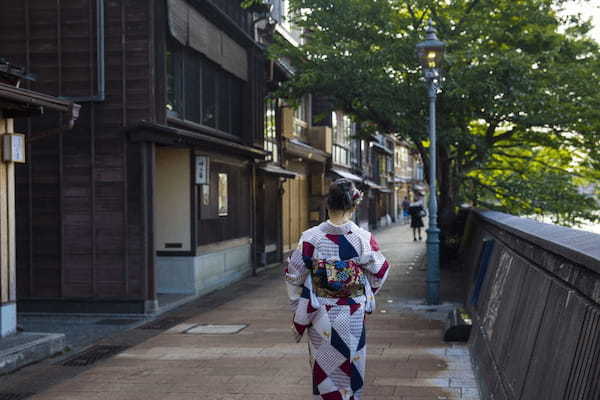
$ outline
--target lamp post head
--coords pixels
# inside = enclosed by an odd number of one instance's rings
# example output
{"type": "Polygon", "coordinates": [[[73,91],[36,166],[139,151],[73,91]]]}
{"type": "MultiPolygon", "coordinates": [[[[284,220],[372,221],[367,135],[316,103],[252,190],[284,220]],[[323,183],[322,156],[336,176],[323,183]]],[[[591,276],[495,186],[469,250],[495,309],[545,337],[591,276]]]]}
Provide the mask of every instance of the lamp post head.
{"type": "Polygon", "coordinates": [[[425,40],[417,44],[416,47],[417,54],[421,63],[425,77],[429,79],[438,77],[443,59],[446,44],[437,38],[436,31],[432,24],[432,21],[429,21],[429,25],[426,32],[426,36],[425,40]]]}

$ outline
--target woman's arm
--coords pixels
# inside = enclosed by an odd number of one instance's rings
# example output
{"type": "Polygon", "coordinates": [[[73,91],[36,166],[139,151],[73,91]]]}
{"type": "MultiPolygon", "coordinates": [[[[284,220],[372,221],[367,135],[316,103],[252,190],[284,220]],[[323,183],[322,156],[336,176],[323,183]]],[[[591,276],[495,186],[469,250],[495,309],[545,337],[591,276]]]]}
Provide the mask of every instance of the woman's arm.
{"type": "Polygon", "coordinates": [[[387,279],[389,273],[390,265],[381,252],[380,247],[374,236],[371,234],[369,246],[371,250],[371,261],[363,266],[368,280],[375,295],[381,288],[387,279]]]}
{"type": "Polygon", "coordinates": [[[286,284],[291,307],[295,309],[303,289],[303,284],[312,267],[313,257],[315,246],[309,242],[307,237],[303,234],[296,249],[293,251],[288,260],[287,266],[284,271],[286,284]]]}

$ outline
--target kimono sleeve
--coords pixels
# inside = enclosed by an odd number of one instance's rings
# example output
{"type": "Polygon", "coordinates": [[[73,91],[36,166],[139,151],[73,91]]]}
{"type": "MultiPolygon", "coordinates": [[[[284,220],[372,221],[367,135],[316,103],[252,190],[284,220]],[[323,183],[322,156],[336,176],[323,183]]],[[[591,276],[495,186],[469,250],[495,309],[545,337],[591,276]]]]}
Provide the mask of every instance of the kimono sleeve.
{"type": "Polygon", "coordinates": [[[290,304],[294,307],[302,293],[303,285],[312,267],[315,246],[309,241],[306,233],[302,235],[297,248],[293,251],[288,260],[287,266],[284,272],[284,276],[286,283],[290,304]]]}
{"type": "Polygon", "coordinates": [[[364,271],[374,294],[376,294],[381,288],[387,279],[390,269],[390,265],[381,252],[379,245],[373,235],[371,234],[369,243],[370,251],[370,262],[364,265],[364,271]]]}

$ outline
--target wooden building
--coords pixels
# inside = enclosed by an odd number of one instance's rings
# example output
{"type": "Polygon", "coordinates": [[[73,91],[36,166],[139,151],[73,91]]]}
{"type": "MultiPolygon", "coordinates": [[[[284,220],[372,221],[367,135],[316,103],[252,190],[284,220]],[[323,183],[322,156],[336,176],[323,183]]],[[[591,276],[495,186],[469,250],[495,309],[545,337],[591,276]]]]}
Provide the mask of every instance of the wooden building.
{"type": "Polygon", "coordinates": [[[371,181],[375,183],[373,196],[372,200],[374,204],[373,209],[374,218],[372,218],[373,228],[380,228],[392,223],[393,207],[393,183],[394,175],[393,162],[394,148],[393,139],[386,135],[379,134],[374,136],[370,143],[371,181]]]}
{"type": "Polygon", "coordinates": [[[299,106],[294,108],[286,106],[282,107],[282,143],[284,159],[283,164],[286,169],[293,171],[296,175],[295,179],[286,181],[283,190],[283,252],[288,252],[296,247],[302,232],[310,227],[319,223],[326,217],[325,198],[328,189],[325,177],[326,170],[331,154],[331,131],[328,127],[312,126],[311,95],[306,95],[301,101],[299,106]]]}
{"type": "MultiPolygon", "coordinates": [[[[24,70],[14,66],[0,58],[0,146],[2,146],[2,158],[0,162],[0,338],[16,333],[17,269],[17,231],[21,229],[17,224],[15,214],[15,164],[20,163],[26,163],[30,153],[26,150],[31,138],[15,132],[15,119],[19,120],[29,117],[35,117],[47,112],[60,119],[61,125],[47,126],[46,134],[56,132],[56,128],[70,129],[78,115],[79,106],[72,102],[63,100],[37,92],[21,88],[21,84],[30,80],[31,76],[26,75],[24,70]]],[[[27,277],[18,276],[19,283],[27,277]]]]}
{"type": "Polygon", "coordinates": [[[257,161],[264,159],[263,138],[264,56],[254,40],[253,16],[234,0],[77,0],[2,2],[0,6],[0,54],[39,73],[33,88],[82,103],[80,121],[69,134],[43,136],[44,127],[58,122],[56,116],[29,122],[21,127],[32,136],[29,149],[31,162],[17,169],[17,243],[18,297],[21,311],[151,312],[175,295],[199,295],[250,274],[253,266],[255,222],[255,182],[257,161]]]}
{"type": "MultiPolygon", "coordinates": [[[[268,263],[281,260],[282,256],[296,247],[301,234],[305,230],[321,221],[325,216],[324,198],[326,193],[325,171],[331,156],[331,129],[312,125],[312,95],[306,95],[294,106],[288,105],[280,99],[268,97],[265,102],[265,149],[271,153],[269,163],[260,169],[259,194],[262,189],[264,194],[257,210],[265,237],[269,239],[264,246],[259,242],[263,250],[262,257],[268,263]]],[[[297,47],[303,40],[302,31],[290,22],[287,0],[268,0],[272,8],[270,16],[261,23],[258,30],[263,44],[268,45],[273,42],[275,36],[297,47]]],[[[266,72],[269,87],[274,89],[278,87],[278,83],[290,78],[295,73],[293,68],[285,59],[269,62],[266,72]]]]}

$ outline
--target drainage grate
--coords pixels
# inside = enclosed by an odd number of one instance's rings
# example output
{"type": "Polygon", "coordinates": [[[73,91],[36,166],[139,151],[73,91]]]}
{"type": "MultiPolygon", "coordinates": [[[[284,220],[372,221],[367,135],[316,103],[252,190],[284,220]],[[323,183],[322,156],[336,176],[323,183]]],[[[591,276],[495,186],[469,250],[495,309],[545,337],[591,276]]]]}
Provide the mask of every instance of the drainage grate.
{"type": "Polygon", "coordinates": [[[61,365],[66,366],[71,366],[75,367],[86,366],[96,363],[96,362],[110,357],[126,349],[126,346],[102,345],[95,345],[88,349],[61,363],[61,365]]]}
{"type": "Polygon", "coordinates": [[[167,317],[153,321],[152,321],[139,327],[138,329],[147,329],[164,330],[169,329],[182,322],[185,321],[185,318],[177,317],[167,317]]]}
{"type": "Polygon", "coordinates": [[[133,324],[139,321],[138,319],[103,319],[96,322],[94,323],[97,325],[128,325],[133,324]]]}
{"type": "Polygon", "coordinates": [[[34,395],[36,393],[6,393],[0,392],[0,400],[23,400],[28,398],[34,395]]]}

